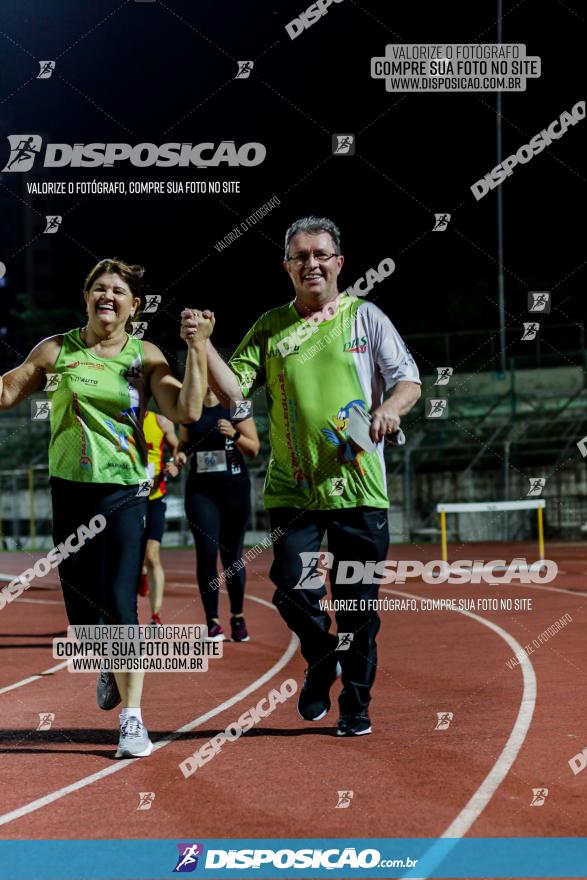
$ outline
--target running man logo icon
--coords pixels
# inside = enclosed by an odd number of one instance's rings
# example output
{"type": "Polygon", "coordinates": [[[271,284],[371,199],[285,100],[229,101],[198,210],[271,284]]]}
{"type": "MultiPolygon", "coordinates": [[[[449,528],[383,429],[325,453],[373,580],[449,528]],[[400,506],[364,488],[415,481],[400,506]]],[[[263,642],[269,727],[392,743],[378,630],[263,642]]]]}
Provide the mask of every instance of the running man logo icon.
{"type": "Polygon", "coordinates": [[[203,855],[204,847],[198,843],[182,843],[176,845],[179,852],[178,860],[173,872],[193,872],[197,867],[199,858],[203,855]]]}
{"type": "Polygon", "coordinates": [[[540,496],[545,485],[546,479],[544,478],[529,478],[530,488],[528,492],[526,497],[540,496]]]}
{"type": "Polygon", "coordinates": [[[251,417],[252,413],[252,401],[248,400],[236,400],[231,402],[230,415],[231,420],[234,419],[243,419],[251,417]]]}
{"type": "Polygon", "coordinates": [[[128,368],[123,371],[123,374],[126,380],[132,383],[132,381],[136,379],[142,374],[143,370],[143,366],[139,356],[138,358],[129,365],[128,368]]]}
{"type": "Polygon", "coordinates": [[[145,497],[149,495],[152,489],[154,481],[151,479],[142,482],[137,492],[135,497],[145,497]]]}
{"type": "Polygon", "coordinates": [[[530,341],[536,338],[539,331],[539,323],[535,322],[524,322],[523,325],[524,330],[521,339],[523,341],[530,341]]]}
{"type": "Polygon", "coordinates": [[[442,419],[448,417],[448,406],[447,408],[448,400],[446,399],[430,399],[426,399],[425,416],[427,418],[442,419]]]}
{"type": "Polygon", "coordinates": [[[43,713],[39,713],[39,723],[36,729],[37,731],[41,731],[50,730],[53,722],[55,718],[55,714],[50,712],[45,712],[43,713]]]}
{"type": "Polygon", "coordinates": [[[242,392],[247,394],[251,389],[256,377],[256,371],[250,370],[245,370],[240,373],[238,377],[239,384],[242,392]]]}
{"type": "Polygon", "coordinates": [[[51,406],[51,401],[43,400],[31,401],[31,414],[32,420],[47,420],[50,418],[51,406]]]}
{"type": "Polygon", "coordinates": [[[151,313],[155,313],[157,310],[162,298],[161,295],[146,295],[145,300],[145,306],[143,309],[143,314],[151,313]]]}
{"type": "Polygon", "coordinates": [[[346,481],[346,477],[335,477],[331,479],[331,488],[328,494],[331,496],[342,496],[344,492],[346,481]]]}
{"type": "Polygon", "coordinates": [[[438,375],[434,385],[447,385],[454,372],[453,368],[449,367],[436,367],[438,375]]]}
{"type": "Polygon", "coordinates": [[[150,810],[155,798],[155,792],[139,792],[139,804],[136,811],[150,810]]]}
{"type": "Polygon", "coordinates": [[[452,712],[437,712],[437,722],[434,730],[444,730],[448,729],[452,721],[454,716],[452,712]]]}
{"type": "Polygon", "coordinates": [[[355,136],[352,134],[332,134],[332,155],[355,155],[355,136]]]}
{"type": "Polygon", "coordinates": [[[443,214],[435,213],[435,224],[432,231],[444,231],[446,230],[451,219],[451,213],[445,213],[443,214]]]}
{"type": "Polygon", "coordinates": [[[544,291],[532,291],[528,293],[528,311],[533,312],[550,313],[551,307],[551,293],[544,291]]]}
{"type": "Polygon", "coordinates": [[[50,79],[55,67],[55,61],[49,60],[44,61],[39,61],[40,71],[36,79],[50,79]]]}
{"type": "Polygon", "coordinates": [[[533,796],[531,801],[530,806],[542,806],[544,803],[547,796],[548,796],[549,790],[548,788],[532,788],[533,796]]]}
{"type": "Polygon", "coordinates": [[[32,167],[36,157],[40,152],[42,144],[42,138],[38,135],[19,135],[7,135],[11,152],[7,163],[1,172],[28,172],[32,167]]]}
{"type": "Polygon", "coordinates": [[[350,807],[352,799],[355,793],[351,790],[345,791],[338,791],[338,801],[335,807],[342,809],[350,807]]]}
{"type": "Polygon", "coordinates": [[[298,583],[293,589],[323,589],[325,583],[328,570],[332,568],[334,561],[333,553],[326,551],[304,551],[299,553],[302,564],[302,571],[298,583]]]}
{"type": "Polygon", "coordinates": [[[339,651],[348,651],[354,638],[354,633],[338,633],[338,642],[336,650],[339,651]]]}
{"type": "Polygon", "coordinates": [[[238,70],[235,78],[240,79],[244,79],[249,78],[252,71],[254,65],[254,61],[238,61],[238,70]]]}
{"type": "Polygon", "coordinates": [[[46,385],[44,390],[47,392],[52,392],[56,390],[59,385],[62,378],[62,374],[58,373],[46,373],[46,385]]]}
{"type": "Polygon", "coordinates": [[[131,322],[132,326],[132,338],[142,339],[147,331],[148,323],[149,322],[141,321],[139,322],[131,322]]]}
{"type": "Polygon", "coordinates": [[[62,220],[62,216],[58,215],[46,215],[46,226],[44,230],[44,234],[55,234],[59,230],[62,220]]]}

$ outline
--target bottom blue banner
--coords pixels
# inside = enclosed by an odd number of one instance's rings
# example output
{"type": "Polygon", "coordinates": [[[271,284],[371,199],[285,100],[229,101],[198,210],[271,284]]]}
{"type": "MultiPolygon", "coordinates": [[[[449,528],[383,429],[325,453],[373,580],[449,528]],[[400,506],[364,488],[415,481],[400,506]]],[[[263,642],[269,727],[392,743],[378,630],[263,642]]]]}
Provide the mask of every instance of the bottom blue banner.
{"type": "Polygon", "coordinates": [[[254,839],[128,840],[0,841],[0,877],[12,880],[156,880],[180,874],[193,874],[195,878],[301,878],[379,878],[383,880],[429,878],[587,878],[587,838],[541,838],[392,839],[254,839]]]}

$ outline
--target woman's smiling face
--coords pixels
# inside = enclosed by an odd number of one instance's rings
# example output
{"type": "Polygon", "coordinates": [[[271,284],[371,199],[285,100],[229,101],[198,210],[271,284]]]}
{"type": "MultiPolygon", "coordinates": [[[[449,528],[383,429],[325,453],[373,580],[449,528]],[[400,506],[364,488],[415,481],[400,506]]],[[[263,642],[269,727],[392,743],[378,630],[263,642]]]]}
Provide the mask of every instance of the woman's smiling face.
{"type": "Polygon", "coordinates": [[[105,272],[96,278],[89,290],[84,293],[90,323],[95,327],[107,328],[111,331],[119,326],[124,327],[128,319],[133,317],[140,304],[140,299],[134,296],[128,284],[116,273],[105,272]]]}

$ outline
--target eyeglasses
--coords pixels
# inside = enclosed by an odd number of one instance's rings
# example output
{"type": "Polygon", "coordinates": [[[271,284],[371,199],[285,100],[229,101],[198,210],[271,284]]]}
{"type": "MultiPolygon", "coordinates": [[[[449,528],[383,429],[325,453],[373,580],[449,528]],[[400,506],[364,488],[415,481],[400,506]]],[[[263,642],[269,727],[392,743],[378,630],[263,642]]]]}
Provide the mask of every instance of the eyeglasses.
{"type": "Polygon", "coordinates": [[[318,251],[319,252],[299,253],[285,258],[287,261],[299,266],[305,264],[313,257],[321,264],[325,263],[334,257],[339,256],[338,254],[334,253],[329,254],[324,252],[318,251]]]}

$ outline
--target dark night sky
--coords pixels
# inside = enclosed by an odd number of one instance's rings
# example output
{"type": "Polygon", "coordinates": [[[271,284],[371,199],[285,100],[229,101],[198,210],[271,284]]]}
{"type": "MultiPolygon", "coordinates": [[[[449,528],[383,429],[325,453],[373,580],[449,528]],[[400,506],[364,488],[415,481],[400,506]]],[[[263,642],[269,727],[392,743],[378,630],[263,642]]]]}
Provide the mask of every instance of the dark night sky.
{"type": "MultiPolygon", "coordinates": [[[[164,294],[164,308],[150,326],[150,338],[168,340],[182,306],[214,307],[218,317],[217,343],[232,347],[261,312],[290,298],[290,286],[281,266],[283,234],[292,219],[311,212],[329,215],[341,226],[346,259],[342,285],[350,284],[386,256],[396,260],[396,272],[371,295],[405,334],[496,327],[496,190],[477,203],[468,188],[495,165],[495,94],[392,94],[370,76],[370,57],[383,54],[386,42],[496,42],[496,4],[402,4],[348,0],[330,6],[327,15],[292,42],[284,26],[304,9],[305,0],[243,2],[170,0],[160,3],[3,0],[1,13],[0,156],[3,165],[8,154],[5,133],[40,132],[51,142],[145,142],[260,141],[267,146],[267,159],[259,168],[218,170],[133,168],[51,170],[47,180],[107,180],[238,179],[243,184],[240,196],[57,196],[49,202],[52,212],[66,214],[61,231],[51,239],[52,268],[47,299],[49,307],[75,305],[82,279],[97,257],[115,255],[147,265],[151,291],[164,294]],[[220,254],[212,245],[275,194],[282,203],[257,226],[220,254]],[[355,157],[332,157],[330,144],[332,132],[355,133],[358,147],[355,157]],[[431,234],[434,211],[454,213],[447,233],[431,234]],[[36,80],[38,59],[55,59],[58,65],[50,81],[36,80]],[[235,80],[236,60],[256,60],[249,80],[235,80]]],[[[584,183],[580,164],[586,122],[582,122],[503,183],[508,322],[524,311],[527,289],[556,290],[551,323],[582,319],[580,223],[584,183]]],[[[583,97],[581,21],[566,4],[505,2],[503,41],[526,43],[528,54],[542,56],[542,78],[529,81],[526,93],[503,94],[503,156],[507,156],[583,97]]],[[[9,194],[21,194],[21,174],[0,176],[0,258],[8,268],[3,297],[9,308],[23,283],[26,239],[22,227],[26,207],[9,194]]],[[[33,228],[38,232],[42,220],[33,212],[33,228]]],[[[48,315],[47,333],[66,329],[52,325],[48,315]]]]}

